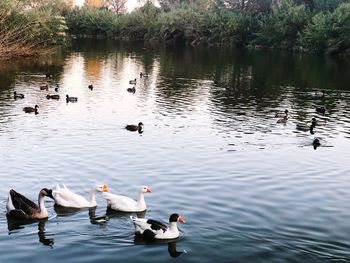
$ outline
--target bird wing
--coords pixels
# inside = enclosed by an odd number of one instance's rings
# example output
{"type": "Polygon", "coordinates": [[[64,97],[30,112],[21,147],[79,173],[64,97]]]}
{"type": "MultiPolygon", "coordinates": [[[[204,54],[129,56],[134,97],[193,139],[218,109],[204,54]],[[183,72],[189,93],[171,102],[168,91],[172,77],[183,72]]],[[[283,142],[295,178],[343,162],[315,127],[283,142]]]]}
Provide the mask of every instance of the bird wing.
{"type": "Polygon", "coordinates": [[[12,203],[15,209],[17,209],[21,210],[26,214],[30,215],[36,213],[39,208],[38,205],[21,194],[12,189],[10,190],[10,194],[12,201],[12,203]]]}
{"type": "Polygon", "coordinates": [[[108,204],[111,208],[115,210],[126,211],[135,211],[135,210],[137,207],[137,202],[131,198],[125,196],[112,194],[107,192],[103,192],[102,195],[102,197],[106,199],[108,204]]]}

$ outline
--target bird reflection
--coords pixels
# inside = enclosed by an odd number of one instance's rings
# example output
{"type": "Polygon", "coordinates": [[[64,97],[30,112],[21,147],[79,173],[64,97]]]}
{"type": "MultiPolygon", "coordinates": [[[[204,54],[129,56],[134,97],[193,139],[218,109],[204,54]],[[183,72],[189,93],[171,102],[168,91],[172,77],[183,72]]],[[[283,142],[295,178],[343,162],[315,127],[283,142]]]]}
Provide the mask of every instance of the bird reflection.
{"type": "Polygon", "coordinates": [[[152,240],[145,238],[141,235],[135,235],[134,238],[134,244],[137,245],[162,245],[167,244],[168,248],[168,252],[171,257],[178,257],[184,253],[186,253],[186,251],[185,250],[181,251],[177,251],[176,244],[179,239],[178,238],[174,240],[158,240],[152,239],[152,240]]]}
{"type": "Polygon", "coordinates": [[[108,208],[107,207],[106,214],[107,216],[111,218],[114,217],[125,217],[126,215],[135,214],[136,214],[138,218],[145,218],[147,210],[140,212],[124,212],[118,211],[108,208]]]}
{"type": "Polygon", "coordinates": [[[94,208],[89,208],[89,215],[90,223],[92,224],[96,224],[100,225],[104,224],[109,220],[109,216],[107,214],[103,216],[96,217],[96,207],[92,207],[94,208]]]}
{"type": "Polygon", "coordinates": [[[46,237],[45,226],[47,219],[45,219],[37,221],[16,221],[9,218],[7,218],[8,227],[9,233],[10,234],[15,230],[25,229],[25,225],[26,225],[38,222],[38,232],[39,242],[43,244],[45,246],[49,246],[52,248],[54,244],[54,239],[52,238],[48,238],[46,237]]]}

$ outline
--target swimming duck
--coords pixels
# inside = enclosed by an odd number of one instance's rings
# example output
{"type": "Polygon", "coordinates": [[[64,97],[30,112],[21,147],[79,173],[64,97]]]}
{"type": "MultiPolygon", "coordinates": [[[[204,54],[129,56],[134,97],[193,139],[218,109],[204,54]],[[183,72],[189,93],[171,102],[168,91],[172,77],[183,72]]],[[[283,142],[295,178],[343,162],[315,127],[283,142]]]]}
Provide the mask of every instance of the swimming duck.
{"type": "Polygon", "coordinates": [[[296,125],[296,129],[302,131],[310,131],[311,135],[312,134],[314,133],[313,129],[314,129],[317,123],[317,122],[316,118],[312,118],[312,121],[311,126],[309,126],[305,124],[301,123],[296,125]]]}
{"type": "Polygon", "coordinates": [[[168,226],[161,222],[151,219],[142,218],[138,218],[133,216],[129,216],[134,224],[136,234],[142,235],[146,238],[157,239],[174,239],[179,237],[179,231],[177,225],[177,221],[185,223],[184,218],[175,213],[170,216],[169,221],[169,226],[168,226]]]}
{"type": "Polygon", "coordinates": [[[134,80],[130,80],[129,83],[130,84],[136,84],[137,79],[135,78],[134,80]]]}
{"type": "Polygon", "coordinates": [[[24,95],[20,93],[16,94],[18,93],[15,91],[14,92],[14,99],[23,99],[24,97],[24,95]]]}
{"type": "Polygon", "coordinates": [[[78,100],[78,98],[76,97],[69,97],[68,93],[66,96],[66,100],[67,104],[69,102],[77,102],[78,100]]]}
{"type": "Polygon", "coordinates": [[[54,95],[47,95],[46,98],[48,99],[52,99],[59,100],[60,96],[56,94],[54,95]]]}
{"type": "Polygon", "coordinates": [[[312,144],[314,149],[316,150],[318,146],[319,147],[321,145],[320,140],[317,138],[314,139],[312,144]]]}
{"type": "Polygon", "coordinates": [[[127,88],[127,91],[131,93],[135,93],[136,91],[135,85],[133,88],[127,88]]]}
{"type": "Polygon", "coordinates": [[[144,193],[150,193],[152,192],[150,188],[146,186],[142,186],[139,190],[138,192],[138,196],[137,201],[131,198],[125,196],[112,194],[110,193],[102,193],[102,197],[106,199],[108,208],[119,211],[126,212],[138,212],[145,211],[147,208],[144,197],[144,193]]]}
{"type": "Polygon", "coordinates": [[[55,91],[58,92],[59,90],[59,84],[56,84],[55,91]]]}
{"type": "Polygon", "coordinates": [[[53,192],[53,197],[55,201],[55,204],[63,207],[78,208],[91,207],[95,207],[97,206],[96,199],[96,192],[108,192],[108,188],[106,184],[98,186],[92,188],[89,194],[89,200],[85,199],[83,196],[76,194],[71,191],[63,184],[63,187],[60,187],[58,184],[53,192]]]}
{"type": "Polygon", "coordinates": [[[40,90],[47,90],[48,92],[48,84],[42,86],[40,86],[40,90]]]}
{"type": "Polygon", "coordinates": [[[92,84],[91,84],[87,87],[91,90],[93,90],[93,88],[94,88],[92,84]]]}
{"type": "Polygon", "coordinates": [[[325,110],[326,112],[325,107],[316,107],[316,109],[315,109],[317,113],[321,113],[321,114],[325,115],[325,110]]]}
{"type": "Polygon", "coordinates": [[[287,123],[288,118],[287,115],[277,121],[277,123],[283,123],[283,124],[287,123]]]}
{"type": "Polygon", "coordinates": [[[278,118],[276,117],[280,118],[286,116],[288,116],[288,112],[289,112],[287,109],[283,112],[276,112],[275,117],[278,118]]]}
{"type": "Polygon", "coordinates": [[[46,189],[48,188],[43,188],[39,193],[38,201],[38,205],[31,201],[21,194],[12,189],[9,191],[7,205],[7,216],[14,219],[25,220],[31,220],[47,218],[48,217],[48,213],[45,206],[44,199],[45,196],[49,197],[53,199],[52,190],[46,189]]]}
{"type": "Polygon", "coordinates": [[[138,132],[142,131],[142,129],[143,123],[141,122],[139,122],[138,125],[126,125],[125,129],[129,130],[130,131],[140,131],[138,132]]]}
{"type": "Polygon", "coordinates": [[[33,113],[38,114],[38,105],[33,106],[35,107],[24,107],[23,110],[25,113],[30,113],[35,112],[33,113]]]}

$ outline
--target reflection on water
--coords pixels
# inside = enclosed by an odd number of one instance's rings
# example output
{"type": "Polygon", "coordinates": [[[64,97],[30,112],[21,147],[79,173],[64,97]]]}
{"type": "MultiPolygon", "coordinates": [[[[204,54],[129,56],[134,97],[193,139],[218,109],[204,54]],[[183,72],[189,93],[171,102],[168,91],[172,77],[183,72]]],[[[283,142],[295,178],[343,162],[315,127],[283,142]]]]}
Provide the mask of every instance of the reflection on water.
{"type": "MultiPolygon", "coordinates": [[[[350,132],[350,75],[348,63],[320,57],[261,51],[218,50],[210,48],[180,49],[151,46],[140,43],[106,43],[95,41],[87,43],[77,42],[70,51],[60,52],[43,60],[25,60],[0,64],[0,197],[0,223],[5,229],[0,236],[1,261],[36,261],[38,253],[49,261],[62,262],[86,262],[86,258],[93,262],[119,260],[125,262],[167,262],[171,257],[182,262],[313,262],[346,262],[350,260],[349,218],[350,214],[350,188],[348,160],[350,132]],[[28,194],[33,201],[42,187],[51,188],[61,182],[77,189],[77,194],[85,195],[91,186],[105,182],[120,195],[133,196],[136,186],[149,185],[153,192],[147,199],[147,217],[166,218],[173,213],[179,213],[187,219],[187,225],[181,225],[181,238],[177,241],[151,245],[134,240],[134,227],[129,217],[136,214],[107,211],[105,200],[97,194],[97,208],[73,210],[54,206],[53,201],[46,201],[50,219],[43,222],[38,231],[36,223],[12,227],[8,226],[10,235],[6,235],[6,200],[8,189],[15,188],[28,194]],[[299,122],[309,127],[314,116],[318,122],[312,133],[295,128],[299,122]],[[144,132],[140,134],[127,131],[125,125],[144,123],[144,132]],[[38,104],[40,115],[25,114],[22,108],[38,104]],[[276,112],[289,110],[287,122],[277,123],[276,112]],[[76,103],[65,103],[66,94],[79,98],[76,103]],[[51,246],[50,250],[39,250],[36,233],[41,243],[51,246]],[[136,78],[135,92],[128,92],[129,81],[136,78]],[[47,100],[46,95],[60,94],[61,100],[47,100]],[[14,99],[13,91],[26,95],[24,99],[14,99]],[[40,90],[40,86],[48,84],[48,90],[40,90]],[[320,147],[313,145],[316,137],[320,143],[320,147]],[[324,107],[325,111],[315,110],[324,107]]],[[[136,216],[145,217],[145,213],[136,216]]]]}

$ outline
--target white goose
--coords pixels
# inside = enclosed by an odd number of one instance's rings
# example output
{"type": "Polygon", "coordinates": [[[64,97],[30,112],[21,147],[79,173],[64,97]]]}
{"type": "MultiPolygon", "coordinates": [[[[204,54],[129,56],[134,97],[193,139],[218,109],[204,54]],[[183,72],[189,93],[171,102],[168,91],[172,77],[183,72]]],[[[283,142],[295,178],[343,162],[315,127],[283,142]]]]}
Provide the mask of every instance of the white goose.
{"type": "Polygon", "coordinates": [[[63,188],[58,185],[57,185],[55,190],[53,190],[53,197],[55,201],[55,204],[60,206],[67,207],[76,208],[95,207],[97,206],[96,199],[96,192],[107,192],[108,188],[106,184],[99,186],[93,187],[90,192],[89,195],[89,200],[80,195],[76,194],[71,191],[63,184],[63,188]]]}
{"type": "Polygon", "coordinates": [[[179,237],[179,231],[177,225],[177,221],[185,223],[184,218],[177,214],[172,214],[169,219],[169,227],[161,222],[155,220],[143,218],[138,218],[133,216],[129,216],[134,223],[136,234],[142,235],[146,238],[157,239],[174,239],[179,237]]]}
{"type": "Polygon", "coordinates": [[[106,199],[108,208],[119,211],[126,212],[138,212],[145,211],[147,208],[144,197],[144,193],[148,193],[152,192],[150,188],[146,186],[142,186],[140,190],[138,192],[138,196],[137,201],[131,198],[125,196],[112,194],[110,193],[102,193],[102,197],[106,199]]]}
{"type": "Polygon", "coordinates": [[[38,205],[28,199],[24,196],[12,189],[10,191],[8,195],[7,208],[7,216],[14,219],[23,220],[33,220],[47,218],[48,214],[47,210],[45,206],[44,199],[45,196],[49,197],[53,199],[52,190],[44,188],[39,192],[38,205]]]}

